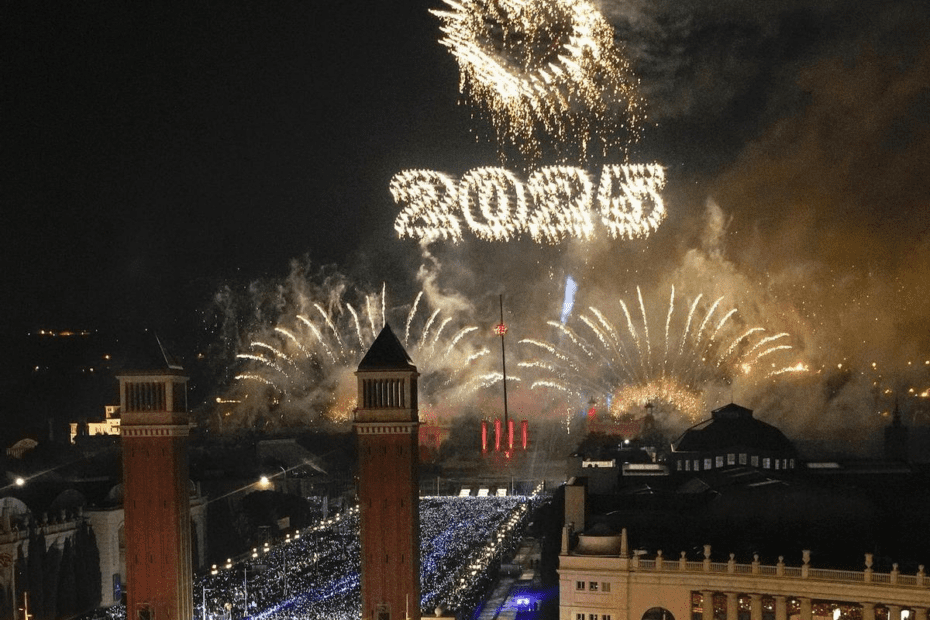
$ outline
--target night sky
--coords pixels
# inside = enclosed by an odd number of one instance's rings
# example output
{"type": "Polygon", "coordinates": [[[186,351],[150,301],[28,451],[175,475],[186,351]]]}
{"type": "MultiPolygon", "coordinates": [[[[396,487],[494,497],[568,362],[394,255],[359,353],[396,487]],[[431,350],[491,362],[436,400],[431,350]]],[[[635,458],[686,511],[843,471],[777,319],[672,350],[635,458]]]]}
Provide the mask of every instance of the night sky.
{"type": "MultiPolygon", "coordinates": [[[[525,321],[557,317],[566,273],[576,277],[586,304],[635,295],[637,285],[655,304],[666,303],[671,284],[682,297],[725,295],[747,317],[790,332],[799,356],[816,369],[878,364],[888,382],[930,388],[930,372],[915,372],[930,356],[930,7],[924,2],[782,2],[634,0],[599,4],[640,81],[649,119],[630,159],[667,165],[667,221],[648,239],[539,246],[530,242],[488,243],[470,237],[456,246],[398,240],[392,224],[399,210],[387,190],[392,175],[406,168],[429,168],[460,175],[472,167],[498,164],[489,126],[461,99],[457,64],[439,40],[438,2],[320,2],[144,4],[3,2],[0,6],[0,233],[4,263],[0,315],[8,329],[150,327],[184,338],[205,331],[216,292],[287,277],[294,259],[334,268],[373,291],[386,281],[406,300],[418,288],[417,268],[427,264],[440,290],[481,317],[493,316],[498,294],[507,294],[509,312],[525,321]]],[[[856,408],[852,395],[826,417],[840,421],[856,408]]]]}

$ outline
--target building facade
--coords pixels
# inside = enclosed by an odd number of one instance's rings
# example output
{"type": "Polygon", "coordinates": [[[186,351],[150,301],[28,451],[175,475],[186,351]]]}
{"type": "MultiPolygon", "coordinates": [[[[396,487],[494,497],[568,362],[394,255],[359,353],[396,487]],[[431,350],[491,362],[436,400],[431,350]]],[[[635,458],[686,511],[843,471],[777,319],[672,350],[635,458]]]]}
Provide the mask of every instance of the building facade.
{"type": "Polygon", "coordinates": [[[362,620],[420,620],[419,557],[419,518],[417,369],[387,324],[361,362],[356,373],[358,381],[358,407],[355,412],[354,428],[358,447],[358,490],[360,511],[362,620]]]}
{"type": "Polygon", "coordinates": [[[844,620],[848,619],[927,620],[927,610],[930,605],[930,580],[921,566],[916,574],[906,575],[894,568],[889,574],[871,570],[871,555],[867,554],[863,571],[828,570],[811,567],[809,552],[804,552],[801,566],[788,566],[780,559],[776,565],[763,565],[756,556],[750,563],[737,563],[732,553],[728,562],[712,562],[710,546],[704,546],[704,557],[698,560],[688,559],[683,551],[678,558],[665,558],[660,550],[650,557],[630,552],[627,547],[625,530],[619,535],[580,535],[576,546],[569,551],[570,530],[566,526],[559,563],[560,620],[844,620]]]}
{"type": "Polygon", "coordinates": [[[187,379],[180,365],[176,363],[153,334],[146,350],[134,351],[132,358],[119,375],[124,488],[126,589],[128,620],[192,620],[193,616],[188,449],[189,422],[186,399],[187,379]]]}

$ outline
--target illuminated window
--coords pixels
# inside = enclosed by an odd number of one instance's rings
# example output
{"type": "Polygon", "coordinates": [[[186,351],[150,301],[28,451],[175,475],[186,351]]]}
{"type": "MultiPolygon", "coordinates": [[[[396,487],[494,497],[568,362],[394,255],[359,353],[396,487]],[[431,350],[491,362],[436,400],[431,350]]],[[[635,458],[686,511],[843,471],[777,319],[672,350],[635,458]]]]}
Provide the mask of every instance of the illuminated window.
{"type": "Polygon", "coordinates": [[[759,458],[756,454],[751,457],[751,464],[754,468],[759,466],[759,458]]]}
{"type": "Polygon", "coordinates": [[[722,468],[724,465],[724,458],[721,454],[721,456],[716,456],[715,459],[715,466],[718,468],[722,468]]]}
{"type": "Polygon", "coordinates": [[[598,591],[598,582],[590,582],[589,585],[589,591],[595,592],[598,591]]]}
{"type": "Polygon", "coordinates": [[[768,469],[772,468],[771,467],[771,458],[767,457],[763,459],[763,468],[768,469]]]}
{"type": "Polygon", "coordinates": [[[746,465],[747,463],[747,454],[745,453],[740,453],[739,456],[739,464],[742,465],[746,465]]]}
{"type": "Polygon", "coordinates": [[[691,471],[691,462],[690,460],[686,460],[685,463],[685,470],[687,471],[691,471]]]}
{"type": "Polygon", "coordinates": [[[727,464],[730,465],[735,465],[736,463],[736,454],[732,453],[731,453],[727,455],[727,464]]]}
{"type": "Polygon", "coordinates": [[[676,462],[676,470],[678,471],[682,471],[682,462],[683,461],[679,460],[677,461],[676,462]]]}
{"type": "Polygon", "coordinates": [[[781,460],[779,459],[775,459],[775,469],[778,470],[780,469],[781,460]]]}
{"type": "Polygon", "coordinates": [[[706,458],[705,457],[703,466],[704,470],[708,470],[712,469],[713,465],[712,464],[713,462],[711,458],[706,458]]]}
{"type": "Polygon", "coordinates": [[[796,468],[795,467],[795,461],[793,458],[789,460],[789,467],[792,469],[796,468]]]}
{"type": "Polygon", "coordinates": [[[576,590],[585,590],[585,582],[583,581],[577,581],[576,584],[576,590]]]}
{"type": "Polygon", "coordinates": [[[693,464],[694,466],[693,467],[694,471],[699,471],[700,469],[700,461],[697,459],[695,459],[693,464]]]}

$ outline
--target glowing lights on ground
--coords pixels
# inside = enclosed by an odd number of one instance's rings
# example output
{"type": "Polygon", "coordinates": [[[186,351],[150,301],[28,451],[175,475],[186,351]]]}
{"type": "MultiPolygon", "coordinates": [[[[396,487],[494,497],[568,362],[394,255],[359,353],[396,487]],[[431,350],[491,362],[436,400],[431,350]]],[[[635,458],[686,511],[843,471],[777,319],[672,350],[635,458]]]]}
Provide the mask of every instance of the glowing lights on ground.
{"type": "Polygon", "coordinates": [[[400,237],[428,241],[461,241],[465,230],[486,241],[508,241],[526,234],[537,243],[555,244],[568,239],[592,239],[599,225],[604,228],[608,237],[615,239],[629,239],[647,236],[656,230],[667,215],[661,192],[665,184],[665,169],[657,164],[639,165],[605,165],[596,189],[588,173],[580,168],[565,166],[544,167],[531,173],[525,183],[504,168],[476,168],[466,173],[458,183],[445,174],[429,170],[408,170],[396,174],[389,184],[394,201],[404,207],[395,220],[395,229],[400,237]]]}
{"type": "MultiPolygon", "coordinates": [[[[641,290],[637,288],[638,318],[623,299],[618,300],[621,322],[615,324],[597,307],[589,307],[587,313],[580,313],[573,325],[557,321],[548,321],[555,334],[552,342],[530,339],[520,340],[536,356],[519,363],[519,367],[536,369],[550,375],[534,382],[532,388],[555,389],[583,402],[592,399],[616,416],[643,410],[645,406],[671,409],[670,415],[682,414],[691,421],[697,421],[707,412],[702,390],[710,384],[730,382],[735,375],[754,373],[761,360],[792,349],[790,345],[780,343],[789,335],[784,333],[764,337],[765,328],[755,327],[734,336],[730,326],[738,312],[735,308],[725,312],[720,309],[724,298],[718,298],[702,314],[700,294],[687,307],[683,328],[679,333],[672,328],[675,311],[675,290],[671,291],[668,310],[664,314],[664,337],[656,343],[652,342],[649,322],[641,290]]],[[[772,371],[758,371],[764,378],[807,371],[807,365],[798,363],[790,366],[774,366],[772,371]]]]}
{"type": "MultiPolygon", "coordinates": [[[[202,577],[193,589],[195,609],[203,607],[217,615],[228,607],[233,613],[259,620],[282,620],[296,618],[304,620],[345,620],[359,618],[359,509],[355,507],[345,512],[262,548],[255,548],[244,558],[237,561],[231,558],[202,577]]],[[[473,609],[494,577],[495,569],[515,547],[532,511],[533,499],[524,497],[433,497],[420,499],[421,545],[421,608],[431,610],[440,605],[449,610],[473,609]]]]}
{"type": "Polygon", "coordinates": [[[592,154],[615,155],[636,139],[643,112],[628,63],[614,44],[613,29],[594,6],[584,0],[513,0],[506,2],[491,2],[487,0],[446,0],[449,9],[430,11],[441,19],[443,36],[440,43],[448,48],[460,67],[460,91],[489,115],[499,145],[513,144],[530,164],[539,159],[545,138],[559,141],[563,161],[569,156],[583,160],[592,154]]]}

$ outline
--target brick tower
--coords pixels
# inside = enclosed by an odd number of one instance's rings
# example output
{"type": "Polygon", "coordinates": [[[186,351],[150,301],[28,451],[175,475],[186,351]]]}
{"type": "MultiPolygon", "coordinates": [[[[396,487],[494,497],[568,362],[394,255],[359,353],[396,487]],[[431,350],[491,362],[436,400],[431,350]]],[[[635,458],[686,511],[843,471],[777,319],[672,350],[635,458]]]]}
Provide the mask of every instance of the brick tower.
{"type": "Polygon", "coordinates": [[[127,620],[193,620],[188,451],[189,424],[186,393],[187,379],[182,368],[167,352],[153,333],[147,333],[141,343],[131,351],[118,377],[120,389],[127,583],[127,620]]]}
{"type": "Polygon", "coordinates": [[[355,412],[354,428],[358,439],[358,491],[360,503],[362,620],[420,620],[419,557],[419,520],[417,370],[389,326],[385,325],[358,367],[358,407],[355,412]]]}

